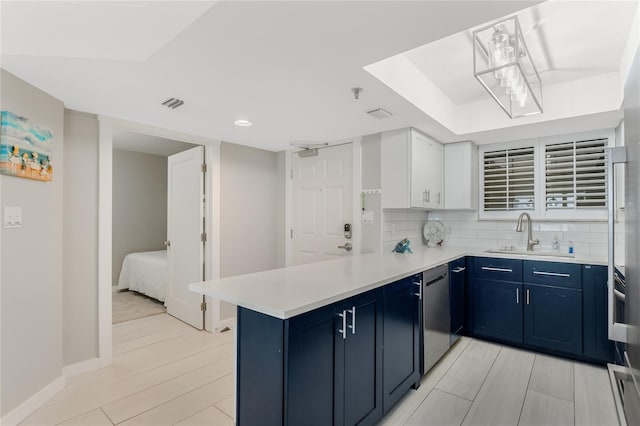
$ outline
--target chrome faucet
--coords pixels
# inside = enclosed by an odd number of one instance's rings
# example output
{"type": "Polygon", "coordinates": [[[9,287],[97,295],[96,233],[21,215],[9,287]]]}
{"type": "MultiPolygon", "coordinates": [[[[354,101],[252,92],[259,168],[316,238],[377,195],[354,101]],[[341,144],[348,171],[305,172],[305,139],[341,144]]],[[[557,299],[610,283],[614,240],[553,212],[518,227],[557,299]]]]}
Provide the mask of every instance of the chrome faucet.
{"type": "Polygon", "coordinates": [[[516,232],[522,232],[522,224],[524,216],[528,219],[528,232],[527,247],[527,251],[533,251],[533,246],[539,244],[539,239],[533,240],[532,237],[532,220],[529,214],[523,211],[520,215],[517,221],[516,232]]]}

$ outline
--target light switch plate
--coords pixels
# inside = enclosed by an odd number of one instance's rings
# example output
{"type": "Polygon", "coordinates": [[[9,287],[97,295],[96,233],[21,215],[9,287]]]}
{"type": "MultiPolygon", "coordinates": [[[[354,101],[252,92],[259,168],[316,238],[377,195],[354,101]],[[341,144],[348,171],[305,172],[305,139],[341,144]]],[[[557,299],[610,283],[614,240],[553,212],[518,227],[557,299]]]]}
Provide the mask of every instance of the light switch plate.
{"type": "Polygon", "coordinates": [[[365,211],[363,212],[362,213],[362,223],[369,224],[374,223],[374,212],[372,211],[365,211]]]}
{"type": "Polygon", "coordinates": [[[3,213],[3,227],[8,229],[17,228],[22,228],[22,208],[14,206],[5,206],[3,213]]]}

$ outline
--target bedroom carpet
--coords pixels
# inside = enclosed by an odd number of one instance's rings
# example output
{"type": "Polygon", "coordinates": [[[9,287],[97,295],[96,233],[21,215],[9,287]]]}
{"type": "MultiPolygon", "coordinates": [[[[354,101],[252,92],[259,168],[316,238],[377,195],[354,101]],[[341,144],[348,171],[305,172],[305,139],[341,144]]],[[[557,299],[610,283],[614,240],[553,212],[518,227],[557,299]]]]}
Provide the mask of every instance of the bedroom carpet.
{"type": "Polygon", "coordinates": [[[165,313],[166,309],[163,303],[136,292],[130,291],[113,292],[112,305],[112,323],[117,323],[154,315],[165,313]]]}

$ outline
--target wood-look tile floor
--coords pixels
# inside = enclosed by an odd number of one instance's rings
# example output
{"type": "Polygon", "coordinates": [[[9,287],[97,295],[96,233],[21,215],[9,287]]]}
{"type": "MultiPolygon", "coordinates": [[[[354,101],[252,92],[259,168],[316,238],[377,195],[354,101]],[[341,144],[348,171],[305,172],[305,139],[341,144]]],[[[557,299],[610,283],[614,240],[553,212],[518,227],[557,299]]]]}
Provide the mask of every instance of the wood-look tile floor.
{"type": "Polygon", "coordinates": [[[416,390],[411,390],[379,424],[384,426],[407,425],[433,426],[456,425],[530,425],[613,426],[619,424],[606,368],[526,351],[479,340],[462,337],[421,381],[421,386],[416,390]]]}
{"type": "Polygon", "coordinates": [[[65,389],[25,420],[21,425],[67,425],[86,426],[119,424],[134,425],[233,425],[235,407],[234,390],[234,353],[232,332],[213,334],[198,331],[165,313],[113,325],[113,364],[108,367],[69,379],[65,389]]]}
{"type": "MultiPolygon", "coordinates": [[[[199,332],[166,314],[162,314],[114,325],[114,361],[111,366],[70,379],[64,390],[24,421],[23,425],[63,425],[92,426],[121,424],[132,425],[232,425],[234,416],[234,353],[232,332],[217,334],[199,332]]],[[[468,338],[461,338],[423,379],[419,389],[410,391],[379,424],[385,426],[394,425],[579,425],[610,426],[618,423],[606,369],[468,338]]]]}

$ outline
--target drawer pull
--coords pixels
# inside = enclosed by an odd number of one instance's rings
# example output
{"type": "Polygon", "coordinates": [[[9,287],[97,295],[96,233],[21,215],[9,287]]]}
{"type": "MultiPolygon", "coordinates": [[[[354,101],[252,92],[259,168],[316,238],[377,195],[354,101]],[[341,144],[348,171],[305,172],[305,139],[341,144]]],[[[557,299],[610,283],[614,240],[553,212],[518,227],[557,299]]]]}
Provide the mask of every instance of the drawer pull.
{"type": "Polygon", "coordinates": [[[347,319],[346,310],[343,310],[342,313],[338,313],[338,316],[341,317],[342,321],[342,329],[339,329],[338,331],[342,336],[343,340],[346,339],[346,328],[347,330],[346,319],[347,319]]]}
{"type": "Polygon", "coordinates": [[[505,272],[512,273],[513,271],[512,269],[506,268],[488,267],[483,266],[481,269],[486,271],[501,272],[505,272]]]}
{"type": "Polygon", "coordinates": [[[452,270],[453,273],[458,273],[466,270],[466,267],[457,267],[457,268],[452,270]]]}
{"type": "Polygon", "coordinates": [[[520,289],[516,288],[516,304],[519,304],[519,290],[520,289]]]}
{"type": "Polygon", "coordinates": [[[562,273],[549,272],[537,271],[533,271],[534,276],[535,275],[548,276],[559,277],[570,278],[571,276],[570,274],[562,273]]]}

